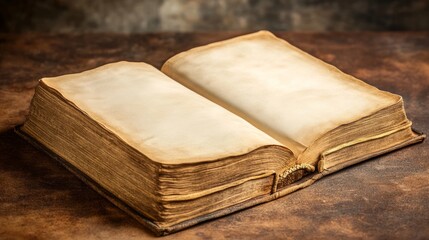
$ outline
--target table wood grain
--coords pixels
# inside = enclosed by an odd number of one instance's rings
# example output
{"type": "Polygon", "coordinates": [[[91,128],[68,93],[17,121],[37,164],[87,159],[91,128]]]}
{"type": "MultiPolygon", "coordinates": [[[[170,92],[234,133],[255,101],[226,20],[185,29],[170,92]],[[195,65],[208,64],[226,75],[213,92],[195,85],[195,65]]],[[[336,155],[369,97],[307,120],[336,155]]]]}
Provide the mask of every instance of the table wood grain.
{"type": "MultiPolygon", "coordinates": [[[[82,71],[108,63],[122,60],[147,62],[159,68],[166,59],[175,54],[193,47],[242,34],[235,32],[216,33],[108,34],[51,35],[41,34],[10,35],[0,33],[0,239],[134,239],[155,238],[152,234],[75,177],[58,163],[17,136],[11,129],[24,121],[35,86],[41,77],[54,76],[82,71]]],[[[410,239],[429,238],[429,162],[427,141],[357,165],[325,178],[307,188],[272,202],[261,205],[221,218],[204,223],[163,238],[206,239],[248,239],[263,238],[302,239],[359,238],[410,239]]],[[[413,121],[416,129],[429,134],[429,32],[359,33],[296,33],[278,32],[277,35],[308,52],[377,87],[403,96],[408,117],[413,121]]]]}

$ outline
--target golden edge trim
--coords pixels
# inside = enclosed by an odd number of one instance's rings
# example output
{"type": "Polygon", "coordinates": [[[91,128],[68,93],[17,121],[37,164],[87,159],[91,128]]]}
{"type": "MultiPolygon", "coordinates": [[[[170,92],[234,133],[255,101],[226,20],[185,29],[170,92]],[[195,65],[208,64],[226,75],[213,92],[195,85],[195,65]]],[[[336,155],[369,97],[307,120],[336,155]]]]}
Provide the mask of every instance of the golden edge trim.
{"type": "Polygon", "coordinates": [[[162,196],[161,199],[163,201],[183,201],[196,199],[210,194],[224,190],[228,188],[234,187],[242,184],[248,181],[267,177],[276,173],[273,171],[271,172],[262,172],[256,176],[254,176],[243,179],[224,185],[213,188],[207,190],[194,193],[185,195],[174,195],[162,196]]]}
{"type": "Polygon", "coordinates": [[[382,138],[400,131],[405,129],[411,127],[412,123],[411,121],[408,121],[408,123],[400,128],[396,129],[380,134],[369,137],[358,138],[352,141],[341,144],[333,148],[327,150],[321,153],[320,157],[321,159],[318,163],[318,171],[321,172],[325,170],[324,165],[326,156],[333,153],[345,148],[362,143],[368,141],[377,139],[382,138]]]}

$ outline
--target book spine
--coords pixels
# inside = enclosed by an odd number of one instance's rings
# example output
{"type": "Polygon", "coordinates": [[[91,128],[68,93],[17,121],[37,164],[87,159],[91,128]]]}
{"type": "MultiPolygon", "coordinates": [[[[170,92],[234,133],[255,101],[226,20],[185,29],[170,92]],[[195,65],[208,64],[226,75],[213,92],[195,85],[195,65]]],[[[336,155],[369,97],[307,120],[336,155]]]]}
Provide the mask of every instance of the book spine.
{"type": "Polygon", "coordinates": [[[280,189],[285,187],[293,183],[298,181],[307,175],[315,171],[315,167],[309,164],[303,163],[301,163],[285,169],[283,169],[277,173],[276,174],[275,180],[273,184],[272,193],[276,192],[280,189]]]}

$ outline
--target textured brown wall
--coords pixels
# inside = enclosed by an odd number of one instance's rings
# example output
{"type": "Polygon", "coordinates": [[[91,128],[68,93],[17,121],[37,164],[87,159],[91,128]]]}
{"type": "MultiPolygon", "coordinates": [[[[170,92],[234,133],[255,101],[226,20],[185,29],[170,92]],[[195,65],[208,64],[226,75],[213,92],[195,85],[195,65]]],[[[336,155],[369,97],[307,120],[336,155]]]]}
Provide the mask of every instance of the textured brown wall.
{"type": "Polygon", "coordinates": [[[429,0],[423,0],[406,1],[400,0],[362,0],[358,1],[342,0],[245,0],[124,0],[54,0],[34,1],[28,0],[14,1],[0,0],[0,32],[53,32],[57,33],[72,32],[126,32],[196,31],[241,30],[248,31],[260,29],[306,31],[351,31],[386,30],[429,30],[429,0]]]}

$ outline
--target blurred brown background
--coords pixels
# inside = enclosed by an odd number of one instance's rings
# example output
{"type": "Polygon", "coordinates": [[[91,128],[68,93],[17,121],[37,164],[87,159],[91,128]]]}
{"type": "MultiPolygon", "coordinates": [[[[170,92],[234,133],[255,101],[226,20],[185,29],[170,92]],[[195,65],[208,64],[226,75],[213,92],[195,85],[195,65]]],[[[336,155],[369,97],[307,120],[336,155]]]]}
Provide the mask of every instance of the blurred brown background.
{"type": "Polygon", "coordinates": [[[261,29],[295,31],[387,31],[408,30],[415,31],[429,29],[429,0],[406,1],[402,0],[367,0],[363,1],[337,0],[222,0],[215,1],[201,0],[96,0],[89,1],[81,0],[49,0],[39,1],[23,0],[19,1],[7,0],[0,0],[0,32],[7,33],[38,32],[63,33],[110,32],[130,33],[143,32],[164,32],[217,31],[251,31],[261,29]]]}

